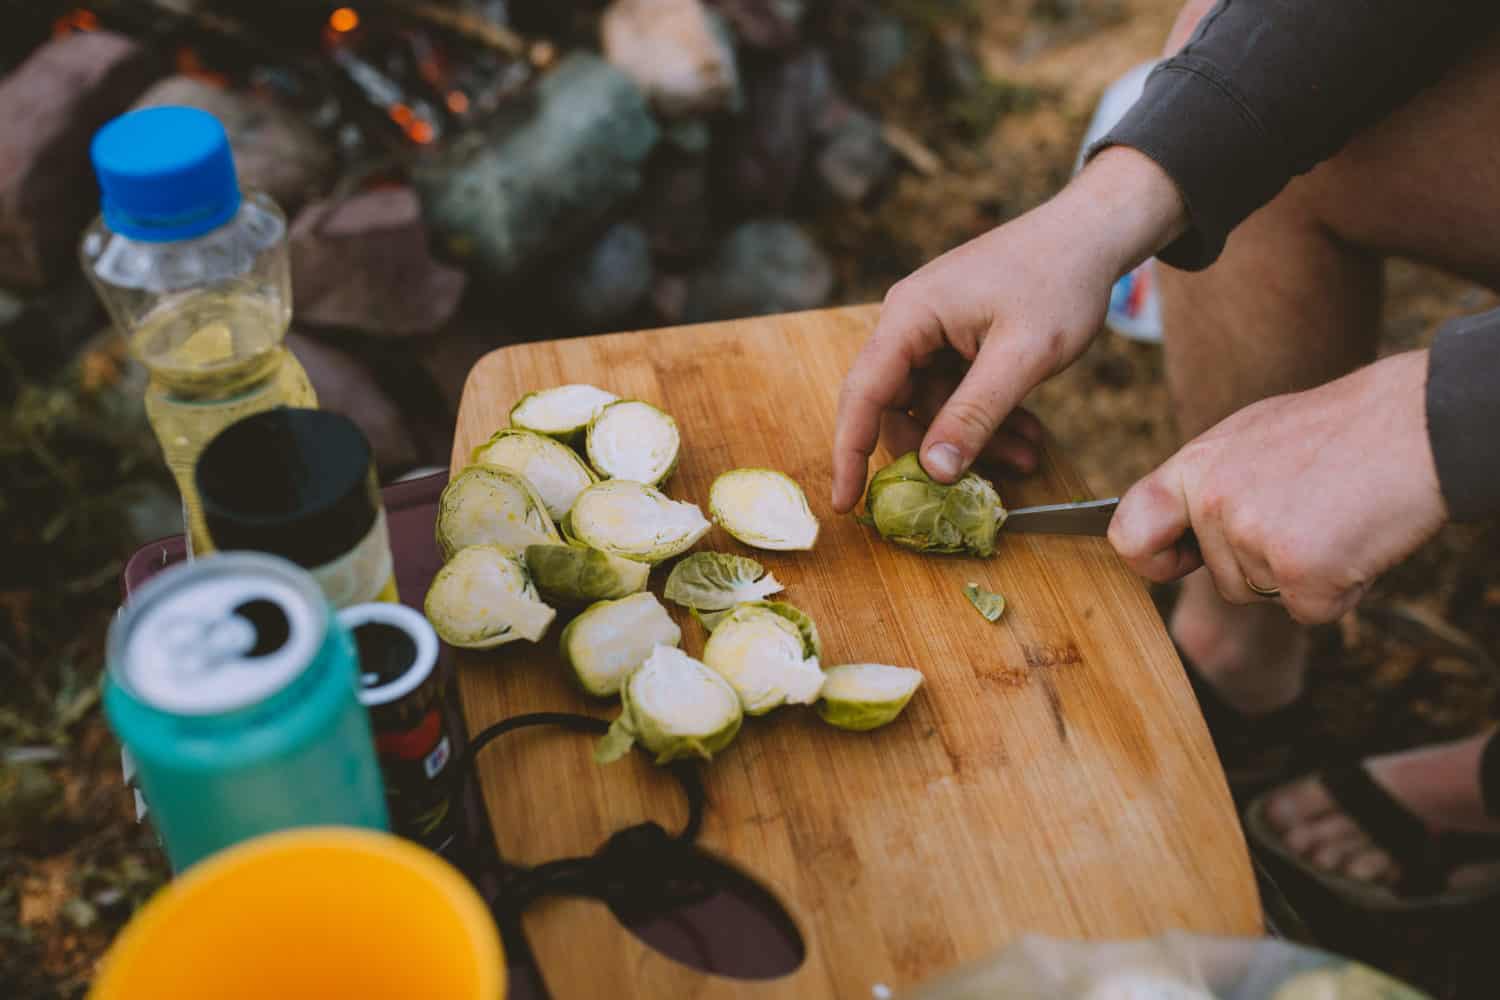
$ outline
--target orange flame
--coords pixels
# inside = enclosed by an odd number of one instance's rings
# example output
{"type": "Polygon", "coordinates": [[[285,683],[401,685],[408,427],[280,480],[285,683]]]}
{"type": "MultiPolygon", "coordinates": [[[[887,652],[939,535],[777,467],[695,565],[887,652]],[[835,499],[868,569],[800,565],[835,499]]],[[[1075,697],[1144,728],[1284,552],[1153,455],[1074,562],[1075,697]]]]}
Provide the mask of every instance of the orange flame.
{"type": "Polygon", "coordinates": [[[414,120],[406,128],[406,132],[409,138],[418,143],[424,145],[431,143],[435,139],[433,127],[423,120],[414,120]]]}
{"type": "Polygon", "coordinates": [[[82,32],[98,30],[99,25],[97,17],[92,11],[75,9],[55,20],[53,26],[53,36],[60,36],[74,32],[82,32]]]}
{"type": "Polygon", "coordinates": [[[360,22],[359,14],[351,7],[342,7],[333,11],[329,18],[329,26],[336,32],[341,34],[351,32],[357,28],[360,22]]]}

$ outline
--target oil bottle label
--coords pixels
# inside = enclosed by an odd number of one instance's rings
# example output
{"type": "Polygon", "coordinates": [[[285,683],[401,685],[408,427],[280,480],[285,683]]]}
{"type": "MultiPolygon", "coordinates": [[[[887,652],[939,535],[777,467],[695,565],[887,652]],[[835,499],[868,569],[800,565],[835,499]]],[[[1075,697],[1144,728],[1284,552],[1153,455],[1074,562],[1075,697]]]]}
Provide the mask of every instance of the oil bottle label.
{"type": "Polygon", "coordinates": [[[393,561],[389,543],[386,514],[383,508],[378,513],[370,530],[356,546],[341,556],[309,571],[335,609],[377,600],[394,600],[393,561]]]}

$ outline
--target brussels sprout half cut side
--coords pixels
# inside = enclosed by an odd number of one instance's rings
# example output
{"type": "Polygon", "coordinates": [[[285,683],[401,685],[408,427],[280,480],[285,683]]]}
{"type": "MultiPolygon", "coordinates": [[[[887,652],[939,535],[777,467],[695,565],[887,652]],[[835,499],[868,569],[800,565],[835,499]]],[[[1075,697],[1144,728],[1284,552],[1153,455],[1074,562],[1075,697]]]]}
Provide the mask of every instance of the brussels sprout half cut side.
{"type": "Polygon", "coordinates": [[[580,494],[564,523],[564,531],[569,537],[597,549],[625,558],[655,564],[682,553],[698,542],[710,528],[700,509],[692,503],[672,500],[655,487],[628,480],[605,480],[587,489],[580,494]]]}
{"type": "Polygon", "coordinates": [[[589,461],[600,477],[607,479],[623,479],[655,486],[667,479],[677,466],[680,449],[680,436],[675,420],[660,409],[638,400],[621,400],[605,406],[589,426],[586,435],[586,449],[589,461]]]}
{"type": "Polygon", "coordinates": [[[784,704],[812,704],[818,697],[824,678],[818,659],[807,647],[797,625],[773,609],[759,604],[745,604],[736,608],[713,629],[703,651],[703,663],[726,679],[737,693],[747,714],[760,715],[784,704]]]}
{"type": "Polygon", "coordinates": [[[891,723],[904,708],[922,682],[924,676],[917,670],[880,664],[867,663],[835,666],[827,669],[816,711],[825,721],[839,728],[855,731],[866,731],[891,723]]]}
{"type": "Polygon", "coordinates": [[[599,479],[578,454],[569,447],[548,436],[525,430],[507,428],[496,432],[489,440],[475,449],[472,456],[472,463],[505,468],[525,478],[544,502],[549,516],[559,522],[566,514],[581,491],[599,479]]]}
{"type": "Polygon", "coordinates": [[[543,434],[573,446],[581,445],[588,425],[606,405],[619,399],[615,394],[588,384],[569,384],[532,392],[522,397],[509,412],[510,426],[543,434]]]}
{"type": "Polygon", "coordinates": [[[453,646],[475,649],[490,648],[521,639],[539,641],[557,613],[540,599],[521,561],[498,545],[474,545],[459,550],[436,574],[424,600],[424,612],[437,634],[453,646]]]}
{"type": "Polygon", "coordinates": [[[538,589],[546,600],[555,604],[576,606],[602,600],[623,598],[645,589],[650,571],[650,564],[625,559],[578,543],[530,545],[525,549],[525,563],[538,589]]]}
{"type": "Polygon", "coordinates": [[[657,646],[679,646],[682,632],[654,595],[646,591],[618,600],[602,601],[590,606],[563,629],[560,642],[562,656],[578,686],[588,694],[601,697],[611,696],[618,692],[624,680],[640,666],[657,646]]]}
{"type": "Polygon", "coordinates": [[[560,543],[561,538],[541,499],[525,479],[508,469],[476,464],[465,469],[452,479],[440,495],[435,537],[446,560],[466,546],[497,544],[508,554],[519,557],[530,544],[560,543]]]}
{"type": "Polygon", "coordinates": [[[909,452],[874,474],[866,494],[866,515],[862,520],[872,525],[884,539],[898,545],[924,552],[949,553],[965,552],[986,558],[994,553],[997,530],[1007,516],[993,485],[970,471],[952,486],[936,483],[922,468],[915,452],[909,452]]]}
{"type": "Polygon", "coordinates": [[[712,518],[737,540],[753,547],[776,551],[811,550],[819,534],[819,522],[812,513],[802,488],[790,477],[776,470],[747,468],[723,473],[715,479],[710,490],[709,506],[712,518]]]}
{"type": "Polygon", "coordinates": [[[711,552],[698,552],[685,557],[672,568],[665,585],[664,596],[680,606],[702,611],[726,610],[740,603],[760,600],[785,589],[757,560],[734,554],[711,552]]]}
{"type": "Polygon", "coordinates": [[[619,759],[637,742],[655,755],[656,764],[664,764],[684,756],[710,759],[731,742],[741,727],[743,715],[739,697],[722,677],[680,650],[670,646],[657,646],[639,669],[632,673],[621,688],[622,712],[596,747],[594,759],[603,764],[619,759]]]}

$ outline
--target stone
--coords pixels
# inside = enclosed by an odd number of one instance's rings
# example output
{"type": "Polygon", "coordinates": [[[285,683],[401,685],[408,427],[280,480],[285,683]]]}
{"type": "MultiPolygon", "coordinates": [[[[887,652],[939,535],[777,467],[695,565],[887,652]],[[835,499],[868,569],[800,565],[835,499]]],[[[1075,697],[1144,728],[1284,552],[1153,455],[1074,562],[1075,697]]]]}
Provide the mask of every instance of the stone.
{"type": "Polygon", "coordinates": [[[858,85],[867,86],[878,84],[891,75],[905,60],[910,51],[910,38],[905,22],[892,14],[882,11],[872,11],[868,16],[860,19],[854,28],[847,49],[850,76],[858,85]]]}
{"type": "Polygon", "coordinates": [[[356,423],[369,440],[382,474],[403,471],[418,463],[420,456],[418,445],[406,426],[400,410],[381,387],[370,369],[348,352],[302,334],[292,332],[287,335],[285,343],[302,364],[317,394],[319,408],[342,414],[356,423]]]}
{"type": "Polygon", "coordinates": [[[711,261],[690,279],[684,313],[686,322],[701,322],[813,309],[828,303],[834,287],[834,268],[823,250],[798,226],[782,219],[764,219],[743,223],[727,237],[711,261]]]}
{"type": "Polygon", "coordinates": [[[726,110],[733,105],[738,88],[738,73],[732,44],[715,27],[700,0],[613,0],[600,21],[603,50],[609,61],[635,80],[655,108],[665,116],[672,117],[726,110]]]}
{"type": "Polygon", "coordinates": [[[430,333],[442,327],[457,309],[467,281],[465,272],[436,262],[429,251],[419,200],[411,188],[397,185],[363,192],[341,201],[318,201],[304,208],[292,226],[290,250],[295,314],[299,323],[346,328],[380,336],[404,336],[430,333]]]}
{"type": "Polygon", "coordinates": [[[643,166],[660,133],[640,88],[624,73],[592,54],[574,51],[538,83],[533,106],[501,126],[476,149],[459,151],[457,160],[424,166],[414,172],[426,216],[442,235],[452,255],[471,258],[490,278],[509,282],[586,236],[640,189],[643,166]]]}
{"type": "Polygon", "coordinates": [[[800,39],[802,23],[807,11],[807,0],[713,0],[715,6],[731,24],[742,41],[752,47],[762,49],[785,49],[793,47],[800,39]]]}
{"type": "Polygon", "coordinates": [[[132,100],[151,82],[154,74],[146,52],[135,42],[107,31],[70,33],[42,44],[17,68],[0,81],[0,101],[11,123],[0,146],[0,283],[33,287],[46,284],[61,272],[76,268],[75,245],[82,229],[97,210],[98,194],[89,159],[89,142],[99,127],[128,108],[132,100]]]}
{"type": "Polygon", "coordinates": [[[804,174],[813,144],[815,127],[835,95],[834,81],[826,56],[819,50],[810,50],[797,57],[765,68],[751,79],[747,88],[747,108],[724,141],[722,152],[723,181],[736,205],[778,213],[786,209],[804,174]]]}
{"type": "Polygon", "coordinates": [[[679,258],[697,255],[709,247],[713,234],[713,219],[710,198],[708,165],[700,158],[662,157],[652,164],[637,210],[650,242],[651,250],[668,257],[679,258]]]}
{"type": "Polygon", "coordinates": [[[836,102],[825,113],[817,126],[824,139],[815,159],[815,169],[824,186],[837,198],[851,204],[862,202],[889,176],[894,165],[893,152],[883,136],[881,124],[875,117],[845,102],[836,102]]]}
{"type": "Polygon", "coordinates": [[[270,101],[221,89],[197,78],[178,75],[160,81],[142,96],[135,106],[186,105],[206,111],[218,118],[228,134],[241,186],[268,193],[286,213],[294,214],[301,205],[322,193],[337,167],[334,147],[298,115],[270,101]]]}
{"type": "Polygon", "coordinates": [[[588,332],[601,332],[617,328],[617,324],[628,317],[645,298],[652,285],[653,269],[650,245],[645,231],[635,223],[623,222],[614,225],[598,240],[575,259],[565,262],[552,281],[552,298],[560,312],[576,326],[588,332]]]}

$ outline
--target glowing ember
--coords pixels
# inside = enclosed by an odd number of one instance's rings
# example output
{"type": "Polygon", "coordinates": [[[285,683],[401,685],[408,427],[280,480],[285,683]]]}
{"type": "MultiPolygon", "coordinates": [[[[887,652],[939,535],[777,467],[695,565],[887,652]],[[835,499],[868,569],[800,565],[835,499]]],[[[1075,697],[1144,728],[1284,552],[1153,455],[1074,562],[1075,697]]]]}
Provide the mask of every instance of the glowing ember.
{"type": "Polygon", "coordinates": [[[91,11],[78,9],[72,11],[57,19],[53,25],[53,34],[59,36],[76,31],[93,31],[99,27],[97,16],[91,11]]]}
{"type": "Polygon", "coordinates": [[[432,142],[435,136],[432,126],[425,121],[414,120],[406,128],[406,132],[409,138],[418,143],[424,145],[432,142]]]}
{"type": "Polygon", "coordinates": [[[359,14],[353,9],[348,7],[341,7],[332,12],[329,19],[329,26],[337,33],[347,33],[356,29],[360,22],[359,14]]]}
{"type": "Polygon", "coordinates": [[[413,123],[415,116],[411,109],[403,103],[396,103],[390,107],[388,114],[396,123],[404,128],[408,127],[413,123]]]}
{"type": "Polygon", "coordinates": [[[447,106],[452,113],[459,115],[466,113],[469,107],[469,99],[464,93],[455,90],[448,93],[446,99],[447,106]]]}

